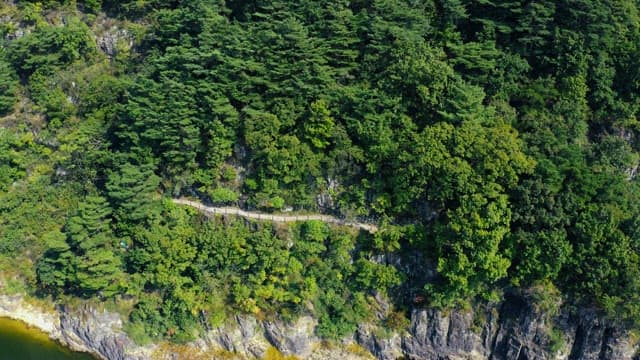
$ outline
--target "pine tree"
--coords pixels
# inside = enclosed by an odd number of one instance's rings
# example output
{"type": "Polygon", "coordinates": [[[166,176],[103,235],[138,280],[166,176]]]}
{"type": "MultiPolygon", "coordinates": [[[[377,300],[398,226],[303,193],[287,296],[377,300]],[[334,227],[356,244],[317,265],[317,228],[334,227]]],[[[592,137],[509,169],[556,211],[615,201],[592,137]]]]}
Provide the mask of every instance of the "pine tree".
{"type": "Polygon", "coordinates": [[[517,40],[519,43],[520,54],[528,58],[532,61],[536,61],[540,63],[548,52],[548,45],[551,43],[554,29],[554,19],[556,7],[553,1],[536,1],[528,3],[523,9],[517,24],[514,29],[517,33],[517,40]]]}
{"type": "Polygon", "coordinates": [[[304,136],[316,149],[323,149],[327,147],[329,143],[335,123],[327,106],[326,102],[322,100],[318,100],[311,104],[310,115],[309,119],[304,124],[304,136]]]}
{"type": "Polygon", "coordinates": [[[118,220],[128,221],[138,223],[144,220],[153,218],[159,215],[159,207],[156,200],[154,199],[156,190],[160,183],[161,178],[154,174],[152,165],[148,164],[140,165],[134,165],[130,163],[125,163],[117,167],[115,171],[109,174],[108,180],[106,186],[108,190],[108,195],[116,207],[116,216],[118,220]]]}
{"type": "Polygon", "coordinates": [[[356,18],[349,6],[349,1],[322,0],[324,1],[317,1],[301,2],[299,11],[305,13],[305,17],[310,33],[315,37],[321,38],[324,47],[323,51],[331,68],[335,71],[337,80],[341,83],[347,83],[354,78],[354,72],[357,67],[357,58],[359,54],[359,44],[360,40],[357,35],[356,22],[356,18]]]}
{"type": "Polygon", "coordinates": [[[18,84],[16,75],[10,65],[0,54],[0,117],[12,111],[17,100],[16,93],[18,84]]]}
{"type": "Polygon", "coordinates": [[[201,147],[200,129],[196,126],[197,116],[195,98],[196,93],[195,88],[164,76],[160,82],[142,78],[130,90],[135,96],[125,106],[117,134],[121,141],[121,146],[126,150],[140,153],[135,155],[142,157],[146,149],[153,151],[154,155],[161,160],[167,172],[171,175],[175,175],[186,169],[193,169],[196,165],[197,152],[201,147]]]}
{"type": "Polygon", "coordinates": [[[70,280],[74,259],[74,255],[66,239],[66,235],[58,230],[55,230],[44,234],[43,239],[48,249],[42,258],[37,262],[37,273],[39,285],[48,292],[56,293],[64,291],[70,280]]]}
{"type": "Polygon", "coordinates": [[[91,296],[99,292],[106,296],[112,295],[116,291],[121,272],[120,271],[121,260],[115,252],[114,238],[111,229],[111,223],[110,219],[111,211],[107,202],[102,196],[88,196],[80,203],[76,214],[69,219],[65,227],[65,231],[67,235],[67,240],[72,251],[76,257],[70,278],[74,288],[82,295],[91,296]]]}

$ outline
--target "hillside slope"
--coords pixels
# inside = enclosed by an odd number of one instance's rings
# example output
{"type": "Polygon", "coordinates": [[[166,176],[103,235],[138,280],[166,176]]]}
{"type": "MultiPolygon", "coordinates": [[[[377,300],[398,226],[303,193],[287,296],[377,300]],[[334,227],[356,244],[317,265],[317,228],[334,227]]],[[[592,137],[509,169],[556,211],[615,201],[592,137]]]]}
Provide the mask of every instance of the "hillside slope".
{"type": "MultiPolygon", "coordinates": [[[[487,1],[467,0],[356,0],[352,1],[224,0],[159,1],[4,1],[0,6],[0,276],[3,294],[18,294],[59,304],[107,307],[123,316],[123,330],[137,343],[193,343],[244,315],[265,323],[314,319],[310,335],[329,344],[354,339],[381,358],[387,346],[395,355],[426,357],[444,350],[424,332],[440,333],[452,313],[471,321],[458,336],[475,329],[485,334],[453,349],[488,359],[513,345],[511,336],[545,358],[571,344],[590,343],[606,358],[612,341],[633,349],[633,334],[640,329],[640,237],[639,124],[640,14],[634,0],[487,1]],[[184,196],[212,208],[234,208],[237,214],[272,214],[272,219],[290,219],[280,213],[317,214],[305,221],[289,222],[204,214],[171,201],[184,196]],[[591,324],[599,323],[597,340],[587,340],[591,324]],[[517,323],[518,330],[503,332],[507,317],[517,323]],[[367,332],[397,343],[375,342],[367,332]],[[507,305],[520,296],[514,311],[507,305]]],[[[284,351],[287,347],[267,336],[267,341],[284,351]]]]}

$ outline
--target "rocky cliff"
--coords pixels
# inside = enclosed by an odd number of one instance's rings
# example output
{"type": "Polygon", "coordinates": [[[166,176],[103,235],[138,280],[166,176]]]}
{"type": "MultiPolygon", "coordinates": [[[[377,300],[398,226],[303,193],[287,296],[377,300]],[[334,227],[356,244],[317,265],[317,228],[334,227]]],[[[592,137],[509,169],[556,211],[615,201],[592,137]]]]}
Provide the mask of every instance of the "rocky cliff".
{"type": "Polygon", "coordinates": [[[637,345],[631,343],[630,335],[617,326],[598,316],[595,311],[585,309],[574,315],[562,312],[551,319],[545,314],[536,309],[526,297],[510,294],[502,303],[472,311],[452,311],[447,313],[431,310],[413,310],[411,317],[411,325],[409,330],[404,336],[395,336],[388,339],[378,339],[370,332],[360,329],[356,336],[359,343],[374,354],[379,359],[395,359],[401,356],[410,359],[431,359],[435,360],[456,359],[527,360],[558,359],[580,360],[629,359],[637,359],[637,345]]]}
{"type": "Polygon", "coordinates": [[[150,358],[153,348],[137,346],[122,330],[122,322],[119,315],[103,311],[99,311],[89,306],[82,306],[78,309],[73,310],[67,307],[47,307],[32,305],[25,301],[22,296],[10,296],[0,295],[0,317],[6,317],[22,321],[47,333],[51,338],[76,351],[89,352],[100,358],[109,360],[113,359],[142,360],[150,358]]]}
{"type": "MultiPolygon", "coordinates": [[[[275,347],[284,354],[310,359],[340,358],[345,360],[368,358],[365,349],[378,359],[411,359],[444,360],[467,359],[518,360],[566,359],[571,360],[638,360],[637,347],[629,333],[601,317],[594,310],[584,309],[573,315],[563,312],[551,317],[537,309],[526,296],[510,294],[500,303],[472,310],[443,312],[434,310],[414,309],[411,314],[411,325],[404,334],[388,333],[383,337],[370,325],[362,324],[352,338],[344,339],[342,345],[329,349],[313,333],[316,320],[304,316],[294,323],[275,321],[259,321],[249,316],[236,316],[225,326],[211,330],[206,337],[188,345],[193,354],[203,351],[221,349],[237,354],[239,358],[262,358],[269,347],[275,347]]],[[[73,310],[65,306],[44,311],[25,303],[21,297],[0,296],[0,315],[19,319],[38,327],[49,333],[51,337],[76,350],[91,352],[104,359],[115,360],[142,360],[156,358],[180,359],[169,351],[158,353],[156,346],[142,347],[136,345],[124,334],[120,317],[116,314],[96,310],[88,305],[73,310]]]]}
{"type": "MultiPolygon", "coordinates": [[[[262,358],[269,347],[275,347],[284,354],[311,359],[335,358],[348,359],[367,358],[365,353],[353,349],[365,349],[376,358],[386,360],[402,358],[407,359],[447,360],[463,359],[520,360],[562,359],[575,360],[639,360],[637,344],[633,343],[629,334],[601,317],[594,310],[584,309],[572,315],[564,312],[552,317],[536,308],[530,299],[522,295],[508,294],[503,302],[473,310],[443,312],[434,310],[414,309],[411,313],[411,325],[404,334],[386,333],[383,338],[374,326],[362,324],[352,338],[343,339],[342,347],[327,348],[312,332],[317,322],[309,317],[302,317],[292,324],[279,321],[259,321],[249,316],[235,316],[232,322],[210,331],[207,336],[189,345],[194,353],[214,349],[223,349],[244,358],[262,358]]],[[[177,358],[169,352],[158,352],[157,346],[139,347],[124,334],[120,315],[97,310],[89,306],[82,306],[78,309],[59,307],[46,310],[28,304],[19,296],[0,296],[0,315],[22,320],[47,332],[53,338],[75,350],[90,352],[104,359],[115,360],[145,360],[158,356],[162,358],[177,358]]]]}

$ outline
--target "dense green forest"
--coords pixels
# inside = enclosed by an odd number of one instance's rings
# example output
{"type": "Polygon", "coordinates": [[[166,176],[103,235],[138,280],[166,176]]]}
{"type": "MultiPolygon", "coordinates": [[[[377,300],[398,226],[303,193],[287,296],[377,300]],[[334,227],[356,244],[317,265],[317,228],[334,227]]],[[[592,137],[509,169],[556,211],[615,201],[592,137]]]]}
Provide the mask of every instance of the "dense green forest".
{"type": "Polygon", "coordinates": [[[640,327],[640,183],[637,176],[640,144],[640,6],[636,0],[135,0],[4,1],[0,6],[0,267],[10,290],[65,302],[81,300],[129,302],[127,331],[139,342],[163,339],[186,342],[236,312],[289,319],[308,313],[319,319],[317,335],[336,340],[354,331],[359,322],[370,321],[395,330],[408,326],[406,310],[412,307],[463,307],[475,301],[498,301],[505,290],[541,287],[549,294],[559,290],[566,306],[589,306],[630,327],[640,327]],[[290,225],[253,222],[227,217],[208,218],[168,200],[180,196],[266,212],[319,212],[379,224],[381,230],[372,234],[312,221],[290,225]],[[379,296],[393,304],[385,319],[374,316],[379,296]]]}

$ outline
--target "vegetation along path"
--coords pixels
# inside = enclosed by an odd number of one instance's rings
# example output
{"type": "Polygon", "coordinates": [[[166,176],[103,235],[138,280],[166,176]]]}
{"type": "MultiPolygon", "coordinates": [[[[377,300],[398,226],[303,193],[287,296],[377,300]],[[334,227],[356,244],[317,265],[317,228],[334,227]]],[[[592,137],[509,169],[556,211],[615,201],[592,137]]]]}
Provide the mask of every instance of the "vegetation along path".
{"type": "Polygon", "coordinates": [[[246,218],[261,220],[266,220],[276,222],[291,222],[317,220],[330,223],[359,228],[373,233],[378,229],[376,225],[367,223],[353,222],[346,221],[332,216],[319,214],[299,215],[284,215],[245,211],[236,207],[213,207],[207,206],[202,203],[180,198],[182,199],[172,199],[174,203],[193,207],[203,212],[215,214],[234,215],[246,218]]]}

